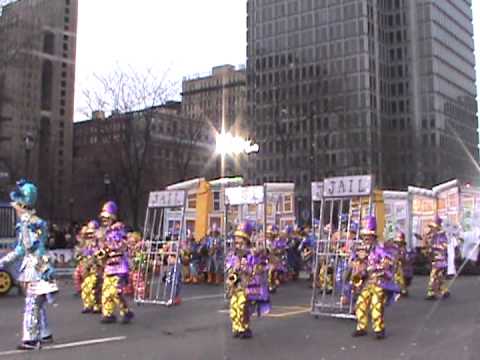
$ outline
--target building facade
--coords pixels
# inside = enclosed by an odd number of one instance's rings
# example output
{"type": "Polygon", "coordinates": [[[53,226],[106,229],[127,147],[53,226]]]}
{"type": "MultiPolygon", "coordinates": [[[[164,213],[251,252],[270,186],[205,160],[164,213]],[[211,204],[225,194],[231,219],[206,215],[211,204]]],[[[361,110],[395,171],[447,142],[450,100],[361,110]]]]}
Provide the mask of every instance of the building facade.
{"type": "Polygon", "coordinates": [[[214,155],[214,135],[203,121],[185,118],[181,113],[180,103],[169,103],[165,105],[123,114],[114,114],[106,118],[103,112],[94,112],[90,120],[74,123],[73,185],[73,220],[82,222],[97,216],[102,202],[112,199],[118,202],[122,218],[130,225],[139,226],[146,207],[148,192],[156,190],[163,190],[170,184],[202,176],[209,178],[214,177],[217,171],[214,155]]]}
{"type": "Polygon", "coordinates": [[[475,166],[478,161],[478,144],[471,0],[450,1],[406,0],[294,0],[249,0],[247,7],[247,86],[248,126],[260,145],[260,152],[248,171],[249,179],[257,183],[268,181],[295,181],[299,190],[297,202],[309,202],[310,182],[327,177],[370,173],[375,176],[376,185],[383,188],[405,189],[407,185],[428,186],[453,178],[470,181],[476,178],[475,166]]]}
{"type": "MultiPolygon", "coordinates": [[[[244,68],[236,68],[232,65],[221,65],[213,68],[210,74],[203,76],[196,76],[185,78],[182,82],[182,111],[185,116],[190,118],[203,120],[207,122],[214,132],[220,133],[223,128],[225,132],[238,136],[249,137],[245,124],[246,112],[246,76],[244,68]]],[[[245,175],[243,170],[246,160],[244,156],[238,156],[234,157],[228,156],[225,160],[225,164],[224,175],[245,175]]]]}
{"type": "Polygon", "coordinates": [[[21,177],[28,177],[38,184],[40,192],[38,208],[42,215],[50,221],[68,221],[68,210],[70,205],[74,98],[75,67],[78,0],[17,0],[3,7],[0,19],[0,166],[2,197],[6,195],[13,184],[21,177]]]}

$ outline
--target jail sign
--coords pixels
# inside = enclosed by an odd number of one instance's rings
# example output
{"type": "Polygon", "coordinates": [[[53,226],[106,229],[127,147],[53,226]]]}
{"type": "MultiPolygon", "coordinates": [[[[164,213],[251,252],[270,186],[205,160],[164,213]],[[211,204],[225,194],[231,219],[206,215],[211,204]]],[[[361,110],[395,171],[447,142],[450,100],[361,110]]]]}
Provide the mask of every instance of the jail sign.
{"type": "Polygon", "coordinates": [[[361,176],[352,176],[340,177],[328,178],[324,180],[323,193],[324,197],[342,197],[365,196],[369,196],[372,191],[372,175],[363,175],[361,176]]]}
{"type": "Polygon", "coordinates": [[[167,190],[165,191],[161,191],[151,192],[149,195],[148,207],[152,208],[173,207],[183,207],[185,203],[185,198],[186,194],[185,191],[173,191],[167,190]]]}

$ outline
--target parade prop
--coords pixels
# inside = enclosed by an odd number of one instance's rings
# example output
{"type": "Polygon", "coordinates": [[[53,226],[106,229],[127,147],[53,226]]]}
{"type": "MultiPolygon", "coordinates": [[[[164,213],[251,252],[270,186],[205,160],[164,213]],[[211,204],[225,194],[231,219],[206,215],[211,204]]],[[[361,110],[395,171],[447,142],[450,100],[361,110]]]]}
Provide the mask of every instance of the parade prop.
{"type": "Polygon", "coordinates": [[[374,203],[373,180],[370,175],[356,176],[329,178],[320,183],[312,183],[312,226],[317,240],[315,258],[313,287],[311,303],[311,311],[314,316],[326,316],[355,319],[353,313],[354,299],[353,292],[356,287],[360,287],[361,279],[356,279],[349,274],[351,255],[359,241],[359,230],[363,220],[374,212],[374,203]]]}
{"type": "Polygon", "coordinates": [[[142,293],[136,288],[134,294],[134,301],[139,304],[150,304],[171,305],[175,303],[179,294],[179,288],[181,280],[181,264],[179,258],[180,243],[186,239],[185,211],[187,198],[185,190],[150,192],[147,208],[142,246],[140,251],[144,254],[144,261],[137,271],[137,277],[142,276],[148,289],[142,293]],[[177,225],[170,228],[165,214],[170,210],[180,211],[181,217],[177,225]]]}

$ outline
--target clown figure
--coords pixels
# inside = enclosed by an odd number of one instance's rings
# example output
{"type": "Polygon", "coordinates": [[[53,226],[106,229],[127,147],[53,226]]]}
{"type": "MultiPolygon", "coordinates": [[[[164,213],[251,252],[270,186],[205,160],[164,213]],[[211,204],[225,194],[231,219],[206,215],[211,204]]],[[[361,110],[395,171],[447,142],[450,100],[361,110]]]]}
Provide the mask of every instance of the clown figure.
{"type": "Polygon", "coordinates": [[[19,280],[26,294],[23,321],[23,331],[22,342],[17,348],[21,350],[29,350],[39,348],[41,344],[51,342],[53,337],[48,325],[47,316],[45,305],[53,299],[51,295],[59,290],[53,280],[53,270],[45,251],[45,246],[48,236],[48,228],[47,223],[36,215],[35,208],[38,191],[34,184],[26,180],[21,180],[17,183],[16,190],[11,193],[10,197],[18,219],[16,227],[18,241],[15,249],[0,260],[0,267],[21,257],[22,261],[19,271],[19,280]]]}

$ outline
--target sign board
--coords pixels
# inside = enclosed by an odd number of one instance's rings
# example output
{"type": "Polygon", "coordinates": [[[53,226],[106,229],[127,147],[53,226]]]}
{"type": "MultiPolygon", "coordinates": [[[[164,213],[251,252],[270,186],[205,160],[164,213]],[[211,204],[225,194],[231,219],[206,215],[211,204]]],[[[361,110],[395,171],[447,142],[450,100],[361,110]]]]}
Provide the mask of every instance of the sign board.
{"type": "Polygon", "coordinates": [[[324,197],[342,197],[365,196],[369,196],[372,191],[372,176],[368,175],[362,176],[352,176],[340,177],[328,178],[324,180],[323,193],[324,197]]]}
{"type": "Polygon", "coordinates": [[[311,185],[311,187],[312,201],[321,201],[323,194],[323,182],[312,182],[311,185]]]}
{"type": "Polygon", "coordinates": [[[186,195],[186,191],[179,191],[168,190],[164,191],[151,192],[149,195],[148,207],[151,208],[183,207],[185,203],[186,195]]]}
{"type": "Polygon", "coordinates": [[[263,203],[264,199],[264,186],[249,186],[247,187],[234,187],[225,189],[225,202],[230,205],[256,204],[263,203]]]}
{"type": "Polygon", "coordinates": [[[394,237],[397,231],[401,230],[404,234],[408,233],[408,205],[408,192],[383,191],[384,208],[385,224],[384,239],[390,239],[394,237]]]}

